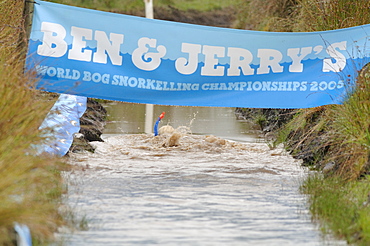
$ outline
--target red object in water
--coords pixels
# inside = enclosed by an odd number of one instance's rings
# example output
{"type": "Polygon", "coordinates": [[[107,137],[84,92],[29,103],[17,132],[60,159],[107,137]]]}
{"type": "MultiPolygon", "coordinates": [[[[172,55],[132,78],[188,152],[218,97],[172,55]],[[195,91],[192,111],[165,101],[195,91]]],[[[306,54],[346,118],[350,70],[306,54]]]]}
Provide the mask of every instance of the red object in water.
{"type": "Polygon", "coordinates": [[[158,134],[158,125],[162,118],[164,117],[165,113],[166,112],[162,112],[162,113],[158,118],[154,126],[154,136],[157,136],[158,134]]]}

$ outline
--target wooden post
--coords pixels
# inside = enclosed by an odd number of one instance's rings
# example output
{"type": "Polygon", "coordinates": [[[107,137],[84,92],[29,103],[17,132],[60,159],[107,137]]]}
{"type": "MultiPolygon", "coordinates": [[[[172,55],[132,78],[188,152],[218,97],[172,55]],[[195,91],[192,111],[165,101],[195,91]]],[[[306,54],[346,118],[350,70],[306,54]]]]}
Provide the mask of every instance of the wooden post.
{"type": "Polygon", "coordinates": [[[24,0],[23,17],[23,26],[24,32],[21,33],[20,38],[20,44],[22,47],[27,49],[28,45],[28,40],[30,36],[32,22],[33,12],[33,7],[35,3],[34,1],[24,0]]]}
{"type": "MultiPolygon", "coordinates": [[[[152,104],[146,104],[145,113],[145,133],[149,134],[153,133],[153,127],[154,105],[152,104]]],[[[145,4],[145,10],[146,18],[152,19],[154,18],[153,9],[153,0],[144,0],[145,4]]]]}
{"type": "Polygon", "coordinates": [[[25,0],[24,7],[23,15],[24,19],[24,28],[25,30],[27,35],[31,34],[30,33],[32,22],[33,11],[33,7],[35,3],[32,1],[25,0]]]}

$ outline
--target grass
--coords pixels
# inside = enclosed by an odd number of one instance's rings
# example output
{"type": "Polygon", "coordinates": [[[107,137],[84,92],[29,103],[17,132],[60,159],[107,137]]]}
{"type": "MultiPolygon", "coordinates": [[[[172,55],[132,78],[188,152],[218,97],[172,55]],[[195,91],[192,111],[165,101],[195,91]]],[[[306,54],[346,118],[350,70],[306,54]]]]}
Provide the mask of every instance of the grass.
{"type": "MultiPolygon", "coordinates": [[[[60,215],[61,196],[66,190],[60,172],[68,168],[62,159],[46,155],[35,156],[33,147],[44,141],[43,134],[38,129],[54,101],[29,87],[36,81],[33,74],[24,74],[23,68],[26,50],[27,38],[25,31],[23,13],[24,1],[14,0],[1,0],[0,5],[0,154],[0,245],[9,245],[14,244],[14,232],[13,228],[15,222],[27,225],[30,229],[33,240],[33,245],[47,245],[54,240],[54,234],[60,225],[65,225],[69,222],[73,223],[81,228],[86,228],[86,217],[76,221],[75,215],[69,210],[60,215]],[[71,221],[66,221],[69,217],[71,221]]],[[[110,1],[82,0],[62,0],[57,2],[95,9],[119,12],[132,12],[145,10],[143,0],[110,1]]],[[[155,6],[165,6],[170,5],[181,10],[194,9],[205,11],[219,9],[229,5],[232,1],[194,1],[162,0],[155,2],[155,6]]]]}
{"type": "Polygon", "coordinates": [[[352,180],[358,179],[370,173],[370,128],[369,130],[370,120],[368,116],[370,113],[370,71],[368,65],[357,78],[357,86],[350,97],[341,105],[331,107],[328,111],[328,119],[334,119],[328,132],[329,138],[327,145],[330,145],[330,154],[327,161],[333,161],[336,165],[335,174],[340,176],[345,179],[352,180]]]}
{"type": "Polygon", "coordinates": [[[306,0],[298,0],[296,1],[299,5],[296,17],[296,21],[292,29],[295,31],[319,31],[339,29],[354,26],[366,24],[370,23],[369,21],[370,3],[368,0],[358,0],[354,1],[348,0],[332,0],[328,1],[306,0]]]}
{"type": "MultiPolygon", "coordinates": [[[[31,146],[43,141],[38,128],[53,102],[42,99],[37,91],[32,90],[26,85],[35,81],[33,75],[23,75],[24,44],[25,40],[22,15],[23,1],[11,0],[2,0],[0,4],[0,163],[0,244],[7,244],[12,240],[11,233],[14,222],[23,223],[29,226],[36,244],[42,245],[52,240],[54,230],[65,222],[58,212],[63,186],[59,171],[65,167],[61,160],[46,156],[33,156],[31,146]]],[[[335,163],[333,170],[325,175],[315,175],[308,178],[302,185],[302,192],[308,194],[313,217],[322,227],[324,231],[331,232],[351,243],[362,245],[370,245],[370,214],[368,200],[369,187],[370,125],[369,115],[370,111],[369,71],[363,71],[358,79],[356,88],[343,105],[331,106],[302,110],[285,129],[285,139],[291,139],[295,136],[299,138],[294,147],[304,149],[306,143],[312,143],[315,154],[311,159],[312,163],[316,163],[316,167],[324,167],[327,162],[335,163]]],[[[233,4],[238,4],[239,13],[236,27],[269,31],[318,31],[342,28],[370,23],[370,0],[333,0],[329,1],[303,0],[250,0],[242,1],[158,0],[154,0],[155,6],[171,6],[181,10],[196,9],[202,11],[217,10],[233,4]]],[[[126,13],[144,11],[144,4],[142,0],[61,0],[56,2],[94,9],[126,13]]]]}
{"type": "Polygon", "coordinates": [[[285,142],[295,156],[299,158],[303,158],[306,164],[319,171],[316,175],[311,176],[303,182],[302,191],[309,196],[310,208],[315,221],[321,225],[324,233],[333,233],[338,237],[356,245],[370,245],[370,203],[369,199],[370,191],[370,120],[368,116],[370,112],[370,75],[367,71],[357,78],[357,86],[349,98],[341,105],[333,105],[310,109],[300,110],[293,120],[284,127],[280,134],[280,142],[285,142]],[[328,171],[323,171],[328,163],[333,163],[333,168],[328,171]]]}
{"type": "Polygon", "coordinates": [[[238,6],[239,10],[238,16],[237,20],[235,24],[235,28],[242,29],[247,29],[265,31],[291,31],[292,27],[292,23],[295,23],[291,18],[295,12],[295,10],[297,7],[297,1],[293,0],[246,0],[240,2],[238,6]]]}
{"type": "Polygon", "coordinates": [[[317,174],[308,177],[300,191],[309,195],[310,209],[314,220],[321,225],[321,228],[324,233],[332,233],[338,238],[346,241],[350,244],[363,245],[369,245],[370,239],[370,203],[369,199],[370,193],[370,181],[368,177],[359,181],[355,181],[346,182],[338,176],[324,178],[323,175],[317,174]]]}
{"type": "MultiPolygon", "coordinates": [[[[141,12],[143,15],[145,7],[144,0],[53,0],[53,2],[92,9],[115,12],[124,13],[134,13],[141,12]]],[[[232,0],[228,1],[220,0],[153,0],[154,8],[159,7],[165,7],[170,6],[183,11],[194,9],[200,11],[208,11],[221,9],[235,4],[239,3],[240,0],[232,0]]]]}
{"type": "Polygon", "coordinates": [[[53,240],[53,234],[59,225],[65,223],[58,212],[61,196],[64,191],[60,171],[66,168],[65,164],[59,159],[48,156],[34,156],[32,146],[39,144],[43,140],[38,128],[52,105],[52,101],[43,99],[37,91],[30,89],[29,85],[36,81],[32,74],[23,74],[25,47],[25,36],[22,17],[23,1],[11,0],[0,1],[0,115],[0,213],[0,245],[7,245],[14,239],[12,231],[15,222],[25,224],[30,228],[33,239],[34,245],[43,245],[53,240]]]}
{"type": "MultiPolygon", "coordinates": [[[[302,185],[302,192],[308,195],[310,203],[310,209],[315,220],[321,227],[325,233],[333,233],[338,237],[356,245],[370,245],[370,203],[369,199],[370,183],[370,118],[370,68],[366,66],[359,72],[355,88],[347,88],[349,93],[343,104],[299,110],[295,118],[281,130],[279,141],[285,142],[295,156],[302,159],[316,169],[321,170],[329,163],[334,164],[332,169],[309,177],[302,185]]],[[[282,12],[267,8],[254,9],[265,18],[254,23],[254,27],[261,30],[278,31],[323,31],[361,25],[370,23],[370,0],[336,0],[326,1],[304,0],[266,0],[265,4],[277,4],[290,3],[288,11],[282,12]]],[[[247,6],[247,9],[263,1],[257,0],[247,6]]]]}
{"type": "Polygon", "coordinates": [[[242,29],[249,29],[265,31],[284,31],[288,32],[293,31],[297,32],[308,31],[317,31],[332,30],[365,24],[369,24],[369,14],[370,2],[366,0],[281,0],[246,0],[239,3],[239,9],[238,20],[235,27],[242,29]]]}
{"type": "MultiPolygon", "coordinates": [[[[356,88],[347,88],[348,92],[348,96],[342,105],[333,105],[305,110],[301,110],[292,122],[288,124],[282,132],[286,134],[282,139],[289,140],[295,135],[300,136],[301,140],[294,143],[294,148],[299,148],[308,142],[318,142],[317,135],[323,135],[322,142],[317,144],[317,150],[325,149],[325,155],[319,158],[319,166],[323,167],[327,162],[335,162],[335,169],[333,173],[347,180],[355,180],[370,172],[370,162],[369,158],[370,154],[370,121],[368,116],[370,112],[370,71],[369,66],[365,66],[359,73],[359,75],[356,79],[356,88]]],[[[297,0],[296,7],[292,7],[294,14],[285,16],[286,19],[294,18],[295,20],[290,29],[298,29],[301,31],[321,31],[342,28],[370,23],[370,1],[364,0],[353,1],[345,0],[318,1],[306,0],[297,0]]],[[[355,67],[356,71],[362,68],[355,67]]]]}

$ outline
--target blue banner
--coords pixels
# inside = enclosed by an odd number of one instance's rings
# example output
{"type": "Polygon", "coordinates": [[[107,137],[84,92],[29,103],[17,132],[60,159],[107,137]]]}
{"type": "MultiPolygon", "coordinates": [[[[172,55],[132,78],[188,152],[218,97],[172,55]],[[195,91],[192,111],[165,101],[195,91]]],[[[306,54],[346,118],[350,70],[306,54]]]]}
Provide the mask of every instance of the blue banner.
{"type": "Polygon", "coordinates": [[[36,1],[26,68],[35,70],[40,79],[37,87],[42,90],[118,101],[167,105],[267,108],[305,108],[340,103],[344,98],[348,90],[354,83],[358,72],[369,60],[370,25],[323,32],[291,33],[264,32],[211,27],[164,21],[91,10],[41,1],[36,1]]]}

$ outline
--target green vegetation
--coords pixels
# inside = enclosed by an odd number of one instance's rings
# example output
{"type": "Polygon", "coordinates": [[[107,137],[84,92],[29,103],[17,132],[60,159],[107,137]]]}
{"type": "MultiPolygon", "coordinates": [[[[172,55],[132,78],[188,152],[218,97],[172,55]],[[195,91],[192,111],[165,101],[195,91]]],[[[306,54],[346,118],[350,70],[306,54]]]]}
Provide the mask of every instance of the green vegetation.
{"type": "Polygon", "coordinates": [[[298,31],[316,31],[331,30],[361,25],[370,23],[369,9],[370,3],[368,0],[357,0],[353,1],[349,0],[295,0],[299,5],[295,24],[293,30],[298,31]]]}
{"type": "Polygon", "coordinates": [[[38,156],[32,155],[33,151],[32,146],[39,144],[43,140],[38,128],[53,103],[42,98],[40,94],[26,86],[34,83],[34,77],[30,74],[23,75],[23,63],[25,51],[25,39],[22,16],[23,1],[13,0],[0,1],[0,110],[0,222],[0,245],[8,245],[14,238],[13,227],[15,222],[27,225],[32,233],[34,245],[40,245],[52,240],[54,231],[64,222],[58,212],[63,187],[60,172],[65,166],[60,160],[47,156],[38,156]]]}
{"type": "MultiPolygon", "coordinates": [[[[27,38],[24,24],[25,20],[23,15],[24,1],[14,0],[2,0],[0,4],[0,137],[0,233],[0,245],[11,245],[16,240],[13,228],[15,222],[27,225],[31,231],[34,245],[46,245],[54,240],[53,236],[58,227],[69,222],[73,226],[82,228],[86,227],[86,219],[76,221],[73,211],[67,210],[61,215],[59,211],[61,203],[61,196],[65,190],[61,175],[61,171],[69,168],[61,159],[45,155],[41,156],[35,156],[33,147],[44,141],[42,137],[43,133],[37,130],[54,102],[49,96],[30,88],[35,81],[35,76],[31,74],[24,74],[23,68],[26,51],[27,38]]],[[[55,2],[89,8],[122,13],[144,14],[144,2],[140,0],[60,0],[55,2]]],[[[167,0],[157,0],[155,6],[170,6],[182,10],[195,9],[199,11],[218,10],[233,3],[234,1],[167,0]]]]}
{"type": "Polygon", "coordinates": [[[313,215],[314,221],[319,222],[324,233],[333,233],[339,238],[345,240],[351,244],[364,245],[369,245],[370,239],[370,192],[370,181],[368,177],[355,182],[345,182],[341,177],[329,177],[325,178],[321,175],[314,175],[309,177],[301,188],[302,192],[309,195],[310,208],[313,215]]]}
{"type": "MultiPolygon", "coordinates": [[[[29,226],[36,244],[46,244],[52,237],[56,228],[65,222],[58,212],[61,195],[63,191],[60,170],[66,166],[60,160],[46,156],[33,156],[31,147],[43,141],[38,128],[53,102],[43,99],[39,92],[33,90],[26,86],[34,81],[32,74],[23,75],[23,62],[25,51],[25,39],[22,15],[23,1],[13,0],[2,0],[0,4],[0,122],[0,200],[0,245],[7,244],[12,240],[12,228],[15,221],[29,226]]],[[[323,170],[329,162],[333,164],[330,170],[310,176],[302,185],[302,192],[309,196],[311,210],[314,218],[322,227],[325,232],[333,233],[351,243],[362,245],[370,245],[370,203],[369,199],[370,183],[370,69],[366,68],[361,71],[357,81],[357,85],[343,105],[334,105],[310,109],[299,110],[293,120],[281,130],[278,141],[284,142],[293,155],[302,156],[314,169],[323,170]]],[[[193,9],[200,11],[220,10],[231,5],[238,6],[239,11],[235,27],[268,31],[317,31],[341,28],[370,23],[370,0],[234,0],[230,1],[218,0],[154,0],[156,7],[172,7],[183,11],[193,9]]],[[[93,9],[124,13],[144,14],[144,0],[55,0],[55,2],[93,9]]],[[[262,126],[265,119],[259,115],[255,120],[262,126]]]]}
{"type": "MultiPolygon", "coordinates": [[[[325,149],[325,156],[322,156],[320,165],[316,165],[316,167],[324,167],[323,164],[330,162],[335,162],[335,167],[334,174],[339,176],[346,180],[355,180],[367,174],[370,170],[369,150],[370,142],[369,128],[370,122],[368,116],[370,112],[369,102],[370,98],[370,71],[367,65],[363,69],[358,67],[354,68],[360,70],[359,75],[356,79],[356,88],[347,88],[349,95],[342,105],[333,105],[305,110],[301,110],[297,116],[291,123],[286,126],[292,130],[284,131],[290,133],[294,132],[301,137],[300,144],[306,140],[310,141],[319,135],[323,135],[316,151],[325,149]]],[[[286,17],[297,19],[292,29],[299,27],[302,31],[326,30],[370,23],[370,2],[366,0],[351,1],[345,0],[320,1],[300,0],[294,15],[286,17]]]]}
{"type": "MultiPolygon", "coordinates": [[[[336,235],[358,245],[370,245],[370,200],[370,158],[370,134],[369,129],[370,121],[368,116],[370,112],[370,73],[366,66],[357,78],[357,86],[350,97],[341,105],[334,105],[326,107],[320,113],[316,114],[317,119],[314,124],[307,123],[307,115],[314,110],[310,110],[302,115],[306,117],[297,117],[301,119],[290,124],[297,126],[296,122],[303,122],[308,125],[298,127],[298,132],[306,131],[303,138],[300,134],[302,146],[309,142],[317,144],[312,150],[318,157],[313,159],[313,164],[324,171],[325,177],[318,174],[304,181],[304,192],[310,196],[311,210],[315,218],[321,221],[323,226],[336,235]],[[325,170],[329,163],[333,164],[330,170],[325,170]]],[[[297,133],[297,127],[292,131],[297,133]]]]}
{"type": "Polygon", "coordinates": [[[247,29],[265,31],[291,31],[292,27],[295,22],[292,17],[296,14],[297,8],[297,1],[291,0],[248,0],[244,1],[241,1],[238,6],[239,12],[236,23],[235,24],[235,28],[242,29],[247,29]]]}
{"type": "Polygon", "coordinates": [[[370,73],[369,66],[366,66],[357,78],[357,86],[354,90],[352,95],[347,99],[343,105],[330,107],[328,111],[327,120],[335,119],[331,123],[328,132],[329,139],[326,144],[330,146],[328,156],[325,158],[329,161],[336,163],[336,170],[333,172],[345,179],[352,180],[358,179],[369,174],[370,170],[370,131],[369,133],[370,120],[368,116],[370,113],[370,73]]]}
{"type": "Polygon", "coordinates": [[[277,0],[247,0],[241,1],[238,6],[239,12],[235,28],[250,29],[266,31],[293,31],[297,32],[308,31],[318,31],[339,29],[369,23],[369,0],[277,0]]]}
{"type": "MultiPolygon", "coordinates": [[[[92,9],[115,12],[124,13],[144,13],[145,3],[144,5],[144,0],[53,0],[53,2],[92,9]]],[[[155,7],[165,7],[170,6],[177,9],[185,11],[191,9],[199,11],[207,11],[224,8],[234,4],[239,3],[240,0],[231,0],[227,1],[221,0],[153,0],[155,7]]]]}
{"type": "MultiPolygon", "coordinates": [[[[310,208],[315,220],[321,224],[324,231],[333,233],[339,237],[357,245],[370,245],[370,215],[369,211],[370,171],[370,71],[369,66],[365,66],[362,70],[358,67],[359,75],[356,79],[356,88],[348,88],[348,96],[342,105],[333,105],[309,109],[299,110],[292,121],[281,130],[277,142],[284,142],[293,155],[304,160],[305,164],[320,171],[308,178],[302,185],[302,192],[308,194],[310,202],[310,208]]],[[[237,27],[271,31],[319,31],[350,27],[370,23],[370,0],[325,0],[254,0],[246,2],[240,9],[237,27]]]]}
{"type": "MultiPolygon", "coordinates": [[[[61,175],[61,171],[69,168],[61,159],[45,155],[35,156],[33,147],[44,141],[42,132],[37,130],[54,102],[50,97],[29,87],[35,82],[35,76],[31,74],[24,74],[23,68],[26,51],[27,38],[24,24],[25,20],[23,15],[24,1],[14,0],[2,0],[0,4],[0,106],[0,196],[0,245],[11,245],[16,240],[13,228],[15,222],[27,225],[31,231],[34,245],[46,245],[54,240],[53,236],[58,227],[68,222],[80,228],[86,227],[86,220],[76,221],[73,211],[68,210],[60,214],[61,197],[65,189],[61,175]]],[[[144,2],[140,0],[108,0],[61,0],[56,2],[94,9],[125,13],[144,13],[144,2]]],[[[234,1],[201,1],[159,0],[155,2],[156,6],[165,6],[170,5],[179,10],[195,9],[202,11],[220,9],[231,4],[234,1]]]]}

